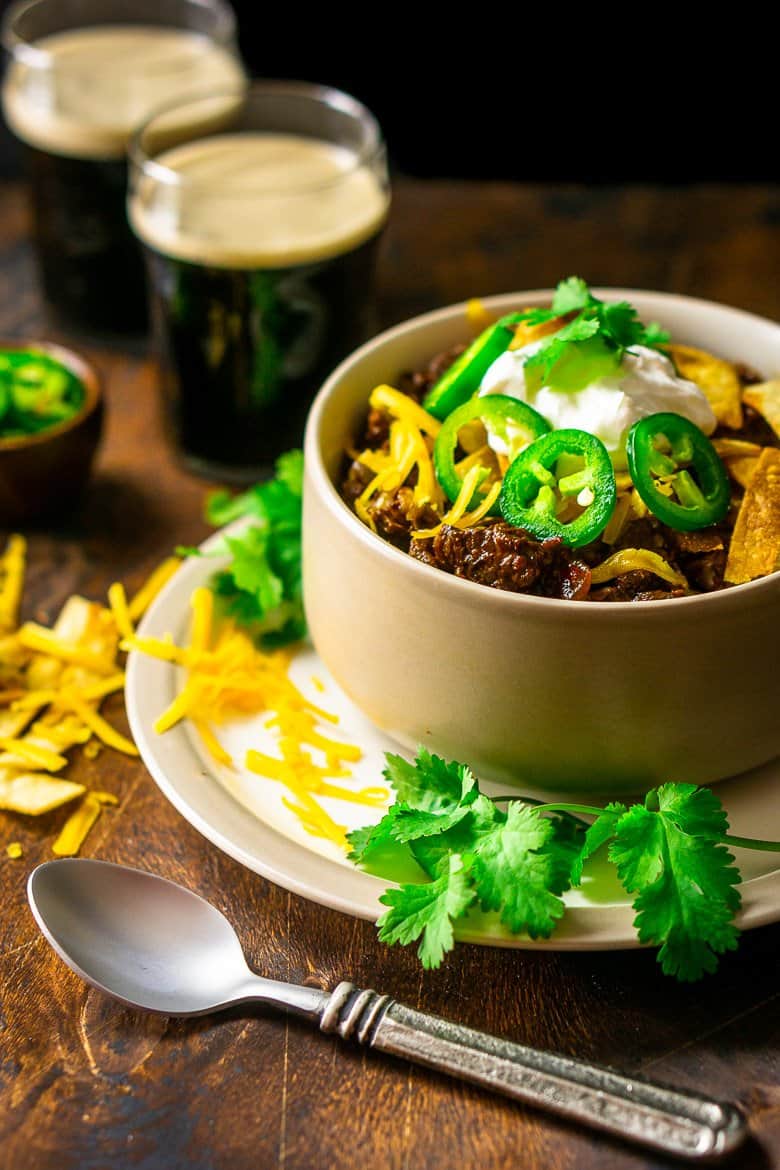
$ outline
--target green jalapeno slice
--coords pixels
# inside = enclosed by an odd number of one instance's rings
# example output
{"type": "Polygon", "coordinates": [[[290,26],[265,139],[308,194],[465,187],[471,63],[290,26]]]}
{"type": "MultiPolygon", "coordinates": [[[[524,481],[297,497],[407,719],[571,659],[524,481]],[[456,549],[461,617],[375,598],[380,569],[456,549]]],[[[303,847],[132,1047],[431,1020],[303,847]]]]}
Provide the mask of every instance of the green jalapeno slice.
{"type": "Polygon", "coordinates": [[[638,493],[653,515],[670,527],[682,531],[692,531],[715,524],[724,519],[729,508],[730,494],[728,475],[712,443],[697,426],[681,415],[670,412],[661,412],[646,417],[634,423],[628,435],[627,452],[630,474],[638,493]]]}
{"type": "MultiPolygon", "coordinates": [[[[509,458],[513,459],[523,449],[541,435],[550,431],[550,425],[535,409],[523,402],[508,396],[495,394],[472,398],[447,416],[436,439],[433,454],[435,472],[440,484],[451,501],[456,501],[464,480],[456,468],[455,458],[460,430],[469,423],[481,422],[489,436],[494,434],[508,450],[509,458]]],[[[477,488],[468,507],[476,506],[485,493],[477,488]]]]}
{"type": "Polygon", "coordinates": [[[508,349],[514,337],[514,326],[524,317],[524,313],[514,313],[506,316],[482,332],[445,372],[424,398],[422,405],[429,413],[442,420],[476,393],[486,372],[496,359],[508,349]]]}
{"type": "Polygon", "coordinates": [[[519,454],[507,470],[498,502],[501,514],[508,523],[523,528],[539,540],[558,536],[567,547],[578,548],[590,543],[604,530],[615,507],[617,495],[615,477],[610,456],[601,440],[589,433],[574,428],[564,428],[544,434],[519,454]],[[570,519],[564,519],[567,502],[573,499],[582,509],[570,519]]]}

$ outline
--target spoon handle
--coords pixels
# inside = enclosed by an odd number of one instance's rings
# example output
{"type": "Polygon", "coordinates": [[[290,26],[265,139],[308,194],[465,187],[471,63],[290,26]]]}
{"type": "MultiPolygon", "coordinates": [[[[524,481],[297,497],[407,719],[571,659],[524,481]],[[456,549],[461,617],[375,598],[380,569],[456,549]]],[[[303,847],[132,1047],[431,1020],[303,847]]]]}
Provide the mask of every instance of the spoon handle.
{"type": "Polygon", "coordinates": [[[714,1161],[735,1149],[747,1136],[746,1122],[735,1106],[621,1075],[612,1070],[506,1041],[409,1008],[371,990],[360,990],[343,981],[331,994],[320,1015],[321,1029],[465,1080],[528,1104],[660,1151],[691,1160],[714,1161]]]}

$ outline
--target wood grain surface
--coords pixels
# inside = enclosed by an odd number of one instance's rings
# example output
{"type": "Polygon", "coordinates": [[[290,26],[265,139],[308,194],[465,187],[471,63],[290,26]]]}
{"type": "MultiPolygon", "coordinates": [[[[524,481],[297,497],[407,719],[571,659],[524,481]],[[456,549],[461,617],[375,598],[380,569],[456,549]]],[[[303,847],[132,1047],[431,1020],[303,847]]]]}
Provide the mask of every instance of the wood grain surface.
{"type": "MultiPolygon", "coordinates": [[[[32,866],[47,858],[65,809],[36,821],[0,813],[0,1168],[11,1170],[254,1170],[516,1168],[530,1170],[649,1170],[666,1162],[430,1074],[359,1051],[277,1016],[250,1009],[186,1022],[133,1014],[87,988],[52,954],[26,908],[25,881],[32,866]],[[23,843],[23,860],[6,861],[4,845],[14,839],[23,843]]],[[[121,804],[105,811],[84,849],[84,854],[140,866],[182,882],[214,902],[234,924],[253,965],[270,976],[332,987],[344,975],[414,1005],[511,1038],[641,1073],[742,1103],[754,1137],[730,1165],[753,1170],[780,1166],[780,926],[750,932],[714,977],[687,988],[662,977],[651,953],[562,954],[459,947],[438,972],[422,974],[413,953],[378,945],[373,926],[315,906],[242,869],[205,841],[168,805],[141,764],[106,750],[95,760],[76,758],[69,774],[117,793],[121,804]]],[[[563,274],[580,273],[592,282],[670,290],[709,297],[780,319],[780,192],[775,188],[610,189],[400,181],[381,259],[381,311],[385,323],[471,295],[551,285],[563,274]]],[[[98,362],[108,382],[108,430],[84,509],[56,530],[31,531],[25,615],[48,621],[74,590],[100,600],[114,578],[133,588],[177,543],[194,544],[207,534],[200,513],[205,484],[179,472],[164,447],[156,412],[153,365],[140,347],[135,353],[81,339],[80,347],[98,362]]],[[[41,312],[26,236],[26,204],[20,188],[0,189],[0,335],[58,334],[41,312]]],[[[104,708],[118,726],[126,726],[120,696],[104,708]]]]}

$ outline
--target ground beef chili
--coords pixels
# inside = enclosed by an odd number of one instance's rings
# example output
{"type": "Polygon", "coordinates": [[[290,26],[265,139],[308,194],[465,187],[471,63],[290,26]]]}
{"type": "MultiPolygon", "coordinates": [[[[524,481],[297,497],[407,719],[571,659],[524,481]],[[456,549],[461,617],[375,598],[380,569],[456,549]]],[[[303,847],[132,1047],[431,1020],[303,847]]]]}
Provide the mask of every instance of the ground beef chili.
{"type": "MultiPolygon", "coordinates": [[[[692,532],[674,531],[650,515],[629,523],[611,546],[600,540],[576,551],[566,548],[557,537],[541,541],[498,518],[464,530],[444,523],[433,538],[413,539],[412,532],[436,526],[440,520],[433,508],[413,502],[413,478],[393,492],[382,492],[372,501],[371,514],[378,535],[421,562],[461,578],[502,590],[563,599],[615,602],[660,600],[685,596],[687,591],[647,571],[627,571],[598,586],[591,583],[591,569],[620,549],[646,549],[656,553],[686,577],[693,591],[712,592],[724,588],[724,574],[730,537],[742,492],[734,485],[733,507],[723,524],[692,532]]],[[[465,348],[462,344],[435,356],[423,370],[403,374],[395,386],[418,404],[465,348]]],[[[743,405],[744,422],[739,431],[719,426],[713,437],[736,438],[768,446],[778,446],[778,438],[766,420],[750,406],[743,405]]],[[[387,449],[391,418],[385,410],[370,408],[356,447],[360,450],[387,449]]],[[[341,495],[351,507],[373,479],[373,472],[356,458],[347,460],[341,482],[341,495]]],[[[743,383],[760,382],[760,376],[742,363],[736,367],[743,383]]]]}

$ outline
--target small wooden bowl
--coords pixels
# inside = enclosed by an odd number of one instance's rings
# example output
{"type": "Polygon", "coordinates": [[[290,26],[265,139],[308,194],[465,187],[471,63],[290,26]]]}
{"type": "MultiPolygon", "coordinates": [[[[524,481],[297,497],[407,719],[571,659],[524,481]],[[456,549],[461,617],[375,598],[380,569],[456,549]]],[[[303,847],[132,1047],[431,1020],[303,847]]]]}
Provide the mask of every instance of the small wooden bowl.
{"type": "Polygon", "coordinates": [[[10,341],[0,341],[0,350],[38,350],[59,362],[79,379],[85,389],[85,399],[79,411],[72,418],[34,435],[0,439],[0,528],[61,516],[76,504],[87,483],[102,430],[104,402],[102,381],[95,367],[77,352],[53,342],[17,339],[10,341]]]}

